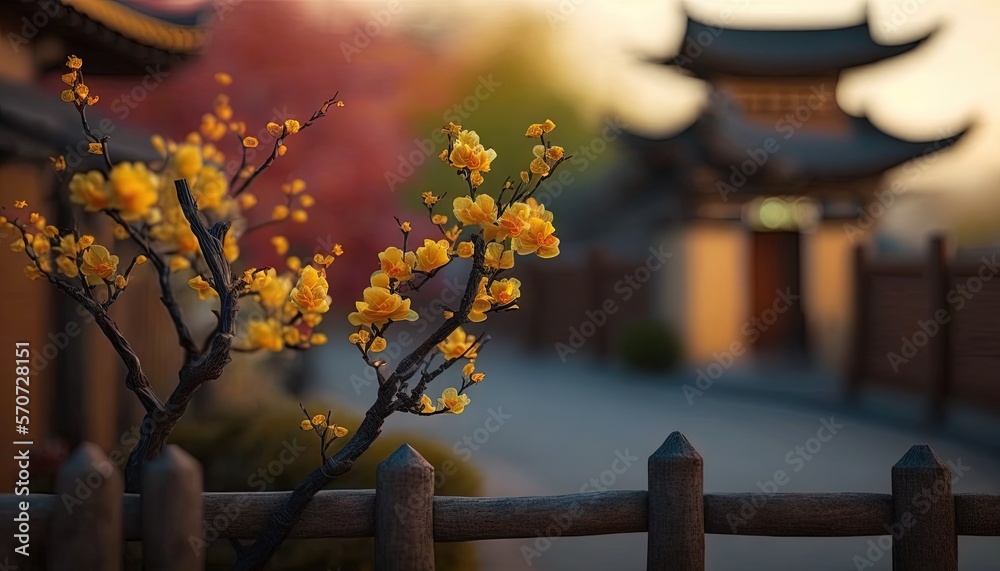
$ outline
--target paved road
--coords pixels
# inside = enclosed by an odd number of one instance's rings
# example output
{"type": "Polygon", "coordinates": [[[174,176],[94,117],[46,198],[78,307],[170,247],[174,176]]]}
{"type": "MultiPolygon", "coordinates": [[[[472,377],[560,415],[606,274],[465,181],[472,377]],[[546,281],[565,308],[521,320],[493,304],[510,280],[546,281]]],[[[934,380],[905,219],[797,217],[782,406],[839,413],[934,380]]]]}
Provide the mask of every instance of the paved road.
{"type": "MultiPolygon", "coordinates": [[[[890,468],[913,443],[929,443],[942,459],[970,467],[954,484],[955,491],[1000,493],[1000,458],[979,448],[878,422],[863,414],[853,415],[836,406],[807,405],[800,400],[750,396],[750,392],[730,390],[722,381],[689,402],[680,387],[695,380],[689,373],[665,377],[640,377],[581,358],[562,363],[552,355],[525,356],[494,342],[479,360],[480,369],[488,373],[486,382],[470,391],[472,403],[463,414],[421,418],[408,415],[390,419],[388,429],[423,433],[454,444],[452,448],[484,474],[486,495],[549,495],[576,492],[593,479],[606,489],[646,489],[646,460],[672,430],[682,431],[705,459],[705,491],[728,492],[755,491],[781,469],[789,475],[780,492],[890,492],[890,468]],[[824,427],[835,435],[813,452],[796,452],[824,427]]],[[[712,571],[804,569],[838,571],[859,568],[855,556],[866,557],[869,538],[792,539],[756,537],[708,536],[707,565],[712,571]]],[[[482,571],[645,569],[645,533],[591,538],[560,538],[528,562],[522,548],[536,546],[529,540],[482,541],[479,546],[482,571]]],[[[344,382],[315,388],[340,404],[361,409],[374,397],[374,383],[357,392],[348,377],[362,371],[355,350],[334,344],[316,356],[326,378],[331,371],[343,371],[344,382]]],[[[1000,538],[960,538],[961,570],[983,571],[1000,568],[1000,538]]],[[[891,557],[888,553],[863,569],[891,570],[891,557]]],[[[733,369],[725,374],[736,378],[747,373],[733,369]]],[[[437,390],[454,383],[439,378],[437,390]]]]}

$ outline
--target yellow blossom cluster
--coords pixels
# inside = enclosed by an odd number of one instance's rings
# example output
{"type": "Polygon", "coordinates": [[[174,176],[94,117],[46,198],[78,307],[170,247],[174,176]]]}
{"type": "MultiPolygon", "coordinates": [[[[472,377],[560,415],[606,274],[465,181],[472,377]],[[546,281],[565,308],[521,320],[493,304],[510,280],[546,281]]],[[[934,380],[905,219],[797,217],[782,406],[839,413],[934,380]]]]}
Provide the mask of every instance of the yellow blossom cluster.
{"type": "Polygon", "coordinates": [[[0,227],[18,231],[13,233],[16,238],[9,244],[12,251],[26,254],[31,262],[24,269],[25,276],[33,280],[45,277],[77,282],[82,286],[89,288],[100,285],[106,286],[110,300],[127,287],[129,277],[134,267],[141,265],[147,261],[146,256],[137,255],[124,271],[120,272],[120,256],[111,253],[106,246],[96,244],[93,235],[81,235],[74,231],[60,229],[48,223],[45,217],[36,212],[31,212],[27,224],[16,220],[12,221],[0,216],[0,227]]]}

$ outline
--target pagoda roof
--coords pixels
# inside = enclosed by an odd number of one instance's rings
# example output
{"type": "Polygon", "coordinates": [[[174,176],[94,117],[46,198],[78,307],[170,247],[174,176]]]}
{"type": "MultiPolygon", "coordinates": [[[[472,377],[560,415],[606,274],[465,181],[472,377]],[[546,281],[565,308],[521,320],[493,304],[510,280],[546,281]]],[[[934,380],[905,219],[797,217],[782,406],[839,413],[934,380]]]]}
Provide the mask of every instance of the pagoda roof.
{"type": "Polygon", "coordinates": [[[63,40],[66,53],[76,53],[86,61],[88,73],[94,74],[145,74],[149,65],[173,65],[200,51],[208,41],[209,31],[203,24],[206,14],[212,10],[212,0],[28,0],[18,4],[17,8],[29,18],[36,13],[46,13],[53,22],[41,29],[41,33],[58,35],[63,40]]]}
{"type": "Polygon", "coordinates": [[[915,49],[929,38],[930,34],[905,44],[888,45],[877,43],[872,37],[868,21],[849,27],[814,29],[755,29],[720,27],[689,18],[678,55],[666,59],[665,63],[685,69],[698,76],[704,77],[719,74],[750,76],[798,76],[823,74],[874,63],[901,55],[915,49]]]}
{"type": "MultiPolygon", "coordinates": [[[[3,112],[0,116],[0,160],[7,160],[15,157],[19,160],[43,162],[47,163],[50,156],[66,155],[68,161],[74,153],[83,162],[73,170],[84,170],[101,167],[104,161],[102,156],[89,154],[79,114],[75,107],[60,100],[57,96],[23,84],[0,80],[0,98],[4,103],[3,112]]],[[[159,158],[148,137],[118,125],[111,134],[110,149],[113,161],[151,161],[159,158]]],[[[99,130],[109,121],[99,113],[88,113],[88,120],[93,128],[99,130]]]]}
{"type": "Polygon", "coordinates": [[[720,92],[713,92],[709,105],[696,122],[678,134],[659,140],[635,136],[628,139],[636,150],[646,149],[655,169],[663,166],[654,163],[673,162],[672,156],[684,149],[687,164],[702,164],[717,172],[721,181],[729,182],[732,169],[751,159],[747,149],[754,150],[758,157],[766,153],[766,158],[747,179],[755,186],[776,186],[814,182],[847,181],[877,176],[901,164],[945,149],[955,144],[968,132],[968,127],[957,133],[932,140],[920,141],[905,140],[882,131],[866,117],[846,116],[844,127],[835,131],[802,129],[777,131],[774,127],[749,120],[732,100],[720,92]],[[654,149],[678,146],[677,151],[657,153],[654,149]]]}

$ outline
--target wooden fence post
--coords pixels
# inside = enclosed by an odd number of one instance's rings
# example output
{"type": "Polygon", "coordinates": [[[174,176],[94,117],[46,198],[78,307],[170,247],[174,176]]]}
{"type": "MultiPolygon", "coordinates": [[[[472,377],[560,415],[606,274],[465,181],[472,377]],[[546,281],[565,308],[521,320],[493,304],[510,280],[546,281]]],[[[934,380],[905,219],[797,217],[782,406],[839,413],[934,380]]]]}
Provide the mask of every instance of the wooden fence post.
{"type": "Polygon", "coordinates": [[[684,436],[679,432],[673,432],[648,460],[648,516],[647,571],[704,571],[705,553],[703,459],[684,436]]]}
{"type": "Polygon", "coordinates": [[[204,550],[201,546],[203,535],[203,507],[202,503],[203,482],[201,465],[195,459],[176,445],[168,445],[160,455],[143,466],[141,490],[142,520],[143,569],[147,571],[190,571],[204,568],[204,550]]]}
{"type": "Polygon", "coordinates": [[[60,468],[56,478],[55,493],[60,501],[54,512],[48,539],[48,570],[80,569],[121,570],[123,561],[123,529],[122,524],[123,480],[117,469],[97,445],[85,442],[79,445],[60,468]]]}
{"type": "Polygon", "coordinates": [[[870,272],[868,268],[865,242],[854,245],[853,256],[853,319],[852,328],[853,332],[850,353],[850,362],[847,381],[846,394],[848,399],[855,402],[860,399],[863,381],[866,374],[871,324],[871,307],[870,272]]]}
{"type": "Polygon", "coordinates": [[[931,238],[925,278],[927,282],[930,318],[938,324],[938,332],[928,340],[929,372],[930,381],[929,394],[929,421],[939,423],[944,421],[947,401],[951,391],[951,367],[949,347],[950,340],[951,317],[947,296],[950,288],[949,253],[947,239],[941,235],[936,235],[931,238]]]}
{"type": "Polygon", "coordinates": [[[377,571],[434,571],[433,517],[434,468],[410,446],[404,444],[378,466],[376,472],[375,521],[375,567],[377,571]]]}
{"type": "Polygon", "coordinates": [[[892,548],[893,570],[898,571],[957,571],[958,567],[955,501],[952,492],[952,473],[927,445],[912,446],[891,470],[891,483],[894,508],[894,522],[891,528],[893,539],[892,548]]]}

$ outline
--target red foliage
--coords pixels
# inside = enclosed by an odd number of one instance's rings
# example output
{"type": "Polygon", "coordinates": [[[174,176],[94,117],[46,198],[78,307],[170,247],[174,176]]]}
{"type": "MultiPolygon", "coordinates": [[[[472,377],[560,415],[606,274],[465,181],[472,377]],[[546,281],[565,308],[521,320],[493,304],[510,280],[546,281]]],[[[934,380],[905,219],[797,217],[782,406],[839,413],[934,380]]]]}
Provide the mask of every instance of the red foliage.
{"type": "MultiPolygon", "coordinates": [[[[390,190],[384,173],[396,172],[401,155],[415,151],[413,124],[417,116],[437,115],[447,107],[451,95],[444,89],[451,65],[426,45],[404,37],[389,25],[348,61],[343,49],[372,16],[339,9],[335,30],[328,17],[316,17],[316,3],[284,2],[244,2],[215,20],[212,43],[201,56],[171,71],[164,81],[146,92],[142,100],[129,98],[127,118],[121,107],[99,109],[125,124],[179,140],[199,126],[202,113],[211,111],[213,98],[220,92],[229,93],[236,120],[246,121],[249,135],[259,133],[268,121],[289,118],[305,121],[325,99],[338,92],[347,106],[334,109],[310,129],[286,139],[288,152],[252,187],[260,202],[251,215],[266,219],[273,205],[281,201],[280,185],[293,178],[303,178],[316,201],[307,224],[285,222],[254,234],[243,241],[243,259],[257,266],[282,264],[268,243],[274,233],[285,234],[293,244],[290,253],[310,256],[320,248],[342,243],[346,252],[331,269],[330,278],[335,303],[345,304],[354,301],[346,292],[359,292],[376,265],[376,253],[400,238],[392,215],[404,215],[401,198],[390,190]],[[212,78],[218,71],[230,72],[235,83],[222,89],[212,78]]],[[[140,93],[136,79],[89,79],[93,89],[104,101],[114,101],[119,94],[140,93]]],[[[227,137],[220,146],[229,157],[239,156],[235,140],[227,137]]],[[[262,161],[273,140],[264,134],[256,163],[262,161]]]]}

